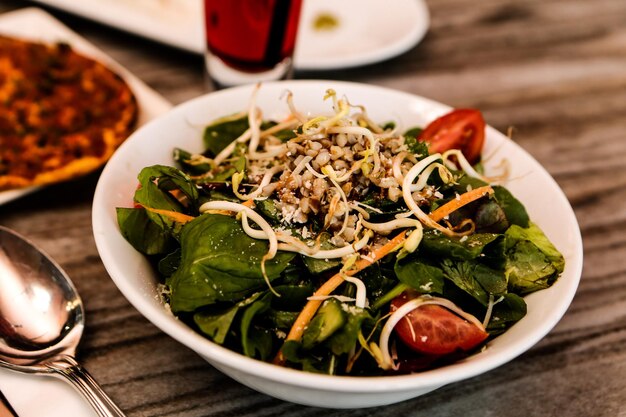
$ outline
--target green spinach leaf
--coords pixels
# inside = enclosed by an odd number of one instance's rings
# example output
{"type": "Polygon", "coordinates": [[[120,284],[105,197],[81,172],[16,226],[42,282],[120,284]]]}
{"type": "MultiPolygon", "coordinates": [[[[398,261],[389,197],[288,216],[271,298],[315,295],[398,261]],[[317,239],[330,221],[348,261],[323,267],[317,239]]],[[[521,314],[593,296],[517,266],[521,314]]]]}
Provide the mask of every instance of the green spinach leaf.
{"type": "Polygon", "coordinates": [[[191,175],[197,176],[202,175],[212,170],[211,164],[205,162],[203,163],[192,163],[191,159],[193,155],[191,153],[180,148],[175,148],[173,152],[173,158],[176,163],[181,167],[183,171],[191,175]]]}
{"type": "Polygon", "coordinates": [[[414,154],[419,157],[423,158],[429,155],[428,147],[425,142],[421,142],[417,139],[423,130],[423,129],[419,127],[415,127],[408,130],[404,133],[405,142],[410,152],[414,154]]]}
{"type": "Polygon", "coordinates": [[[217,155],[233,141],[243,134],[249,127],[247,115],[244,115],[239,118],[233,119],[230,117],[219,119],[205,128],[203,137],[204,141],[205,149],[209,150],[213,155],[217,155]]]}
{"type": "Polygon", "coordinates": [[[236,315],[239,310],[239,306],[235,305],[224,310],[216,312],[209,312],[203,311],[195,313],[193,317],[195,323],[201,331],[216,343],[223,344],[234,320],[236,315]]]}
{"type": "Polygon", "coordinates": [[[497,202],[493,200],[488,200],[479,206],[475,214],[475,225],[477,233],[483,232],[502,233],[508,229],[509,225],[505,212],[497,202]]]}
{"type": "Polygon", "coordinates": [[[461,239],[451,238],[437,231],[429,231],[424,233],[422,241],[419,248],[420,253],[426,251],[426,255],[437,259],[471,260],[478,257],[483,251],[487,245],[495,241],[499,236],[498,234],[488,233],[473,234],[462,240],[461,239]]]}
{"type": "MultiPolygon", "coordinates": [[[[167,282],[171,289],[171,307],[174,312],[185,311],[192,311],[199,307],[222,301],[231,302],[242,299],[253,292],[267,288],[261,269],[261,262],[268,250],[268,243],[250,238],[242,229],[238,221],[231,217],[217,214],[205,214],[184,225],[181,236],[181,245],[182,249],[180,266],[167,282]]],[[[291,253],[279,252],[274,258],[265,262],[267,275],[270,280],[277,279],[295,255],[291,253]]]]}
{"type": "Polygon", "coordinates": [[[493,336],[503,333],[507,329],[526,315],[527,311],[527,307],[524,299],[515,294],[509,293],[504,295],[502,300],[494,305],[490,321],[487,326],[488,333],[493,336]]]}
{"type": "Polygon", "coordinates": [[[292,340],[288,340],[282,346],[281,351],[287,362],[299,365],[303,371],[315,373],[321,373],[328,374],[333,372],[333,369],[328,370],[328,359],[323,356],[316,356],[312,355],[307,351],[303,349],[301,343],[292,340]]]}
{"type": "Polygon", "coordinates": [[[253,321],[254,317],[263,313],[269,309],[273,295],[268,292],[266,294],[253,302],[246,308],[242,315],[240,326],[241,341],[243,352],[246,356],[253,358],[258,358],[265,361],[270,355],[272,350],[272,341],[267,329],[260,329],[253,326],[253,321]]]}
{"type": "Polygon", "coordinates": [[[327,342],[327,343],[334,355],[340,355],[349,353],[357,345],[358,335],[365,320],[372,319],[370,315],[366,310],[353,306],[347,306],[347,320],[344,325],[331,335],[327,342]]]}
{"type": "MultiPolygon", "coordinates": [[[[318,259],[306,256],[307,255],[301,255],[304,264],[307,268],[310,273],[314,275],[318,275],[322,273],[337,267],[341,265],[341,259],[318,259]]],[[[320,247],[324,250],[329,250],[337,248],[330,243],[330,234],[326,233],[322,233],[320,240],[320,247]]]]}
{"type": "Polygon", "coordinates": [[[246,158],[247,146],[244,144],[237,144],[230,159],[230,163],[220,167],[220,170],[215,172],[213,176],[204,179],[198,182],[200,183],[217,183],[229,181],[234,173],[245,171],[246,165],[246,158]]]}
{"type": "Polygon", "coordinates": [[[271,306],[279,310],[294,311],[299,312],[307,301],[307,298],[312,295],[315,290],[311,282],[306,282],[306,283],[294,285],[279,285],[274,287],[275,290],[281,297],[274,297],[271,306]]]}
{"type": "Polygon", "coordinates": [[[530,227],[525,229],[515,225],[510,227],[505,234],[507,241],[507,260],[505,272],[508,278],[510,290],[519,294],[525,294],[549,287],[555,282],[564,267],[564,259],[562,255],[535,224],[530,223],[530,227]]]}
{"type": "Polygon", "coordinates": [[[476,263],[464,261],[454,262],[449,259],[445,259],[442,263],[442,267],[444,276],[455,284],[459,288],[464,291],[485,306],[489,303],[489,297],[485,289],[480,284],[475,277],[475,270],[478,264],[476,263]]]}
{"type": "Polygon", "coordinates": [[[501,186],[491,186],[494,190],[494,195],[496,200],[504,212],[509,223],[515,225],[525,228],[529,227],[529,217],[523,204],[518,200],[505,188],[501,186]]]}
{"type": "Polygon", "coordinates": [[[161,275],[165,277],[171,276],[178,268],[180,264],[181,258],[181,251],[180,247],[177,247],[176,250],[170,253],[161,259],[158,263],[158,270],[161,275]]]}
{"type": "Polygon", "coordinates": [[[242,309],[252,304],[260,298],[264,293],[260,292],[254,294],[250,297],[231,306],[227,307],[220,306],[201,309],[193,315],[193,319],[200,330],[218,344],[224,344],[227,335],[235,320],[237,313],[242,309]]]}
{"type": "Polygon", "coordinates": [[[343,310],[339,301],[331,298],[324,302],[305,330],[302,337],[302,347],[308,350],[325,340],[342,327],[346,322],[346,314],[343,310]]]}
{"type": "Polygon", "coordinates": [[[272,324],[274,328],[286,331],[290,330],[297,318],[300,312],[277,310],[271,307],[264,315],[267,320],[272,324]]]}
{"type": "Polygon", "coordinates": [[[394,269],[399,281],[405,284],[423,294],[437,293],[440,294],[443,292],[444,277],[443,271],[439,268],[424,263],[412,256],[397,260],[394,269]]]}
{"type": "Polygon", "coordinates": [[[173,167],[158,165],[143,168],[138,177],[141,187],[135,192],[135,202],[149,208],[168,210],[185,213],[185,207],[175,198],[169,192],[177,189],[185,195],[192,206],[191,215],[197,214],[197,207],[193,206],[198,198],[198,192],[196,186],[187,174],[173,167]]]}
{"type": "Polygon", "coordinates": [[[152,255],[168,253],[175,247],[175,242],[170,233],[153,222],[143,208],[117,208],[116,210],[118,223],[122,234],[127,241],[138,251],[147,255],[152,255]]]}

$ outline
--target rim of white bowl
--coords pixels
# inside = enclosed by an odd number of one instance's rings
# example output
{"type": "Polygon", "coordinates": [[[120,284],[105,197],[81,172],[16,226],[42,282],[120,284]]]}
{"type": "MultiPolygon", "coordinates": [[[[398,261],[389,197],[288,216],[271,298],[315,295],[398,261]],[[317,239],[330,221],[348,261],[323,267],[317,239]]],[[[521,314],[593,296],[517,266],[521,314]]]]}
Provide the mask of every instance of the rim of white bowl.
{"type": "MultiPolygon", "coordinates": [[[[304,388],[322,389],[327,391],[365,393],[403,391],[445,385],[478,375],[505,364],[529,349],[550,332],[566,312],[576,292],[582,272],[583,252],[582,239],[575,215],[564,193],[548,172],[521,147],[493,128],[488,127],[488,135],[499,135],[501,140],[509,141],[521,153],[536,162],[537,167],[551,184],[558,200],[566,210],[562,215],[567,216],[571,234],[573,251],[566,266],[568,280],[561,276],[557,282],[560,288],[558,304],[522,341],[499,349],[495,352],[488,350],[475,354],[464,360],[442,367],[413,374],[382,376],[336,376],[318,374],[282,367],[250,358],[216,344],[205,338],[148,299],[141,289],[130,284],[124,277],[125,273],[112,255],[110,248],[101,231],[112,226],[104,202],[110,170],[120,154],[116,152],[104,168],[96,188],[93,204],[92,221],[96,245],[105,268],[118,288],[129,302],[143,315],[157,327],[176,340],[203,356],[224,366],[261,378],[304,388]]],[[[374,91],[408,99],[418,99],[442,108],[450,107],[417,95],[383,87],[343,81],[325,80],[293,80],[264,83],[265,88],[317,85],[336,88],[361,89],[374,91]]],[[[249,84],[207,94],[178,105],[166,114],[141,127],[138,131],[147,129],[181,113],[210,97],[217,99],[222,96],[250,89],[249,84]]],[[[138,133],[134,133],[120,148],[126,146],[138,133]]]]}

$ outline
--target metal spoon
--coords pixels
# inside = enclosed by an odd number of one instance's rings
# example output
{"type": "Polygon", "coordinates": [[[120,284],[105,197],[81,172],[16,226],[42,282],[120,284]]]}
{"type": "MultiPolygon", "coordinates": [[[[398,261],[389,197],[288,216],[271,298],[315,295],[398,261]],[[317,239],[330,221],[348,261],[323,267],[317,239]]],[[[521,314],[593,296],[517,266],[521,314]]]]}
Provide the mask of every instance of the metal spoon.
{"type": "Polygon", "coordinates": [[[84,328],[84,313],[81,299],[69,278],[57,264],[30,242],[10,229],[0,226],[0,366],[16,371],[28,373],[52,375],[66,380],[84,396],[101,417],[123,417],[124,415],[98,385],[96,381],[79,365],[74,356],[84,328]]]}

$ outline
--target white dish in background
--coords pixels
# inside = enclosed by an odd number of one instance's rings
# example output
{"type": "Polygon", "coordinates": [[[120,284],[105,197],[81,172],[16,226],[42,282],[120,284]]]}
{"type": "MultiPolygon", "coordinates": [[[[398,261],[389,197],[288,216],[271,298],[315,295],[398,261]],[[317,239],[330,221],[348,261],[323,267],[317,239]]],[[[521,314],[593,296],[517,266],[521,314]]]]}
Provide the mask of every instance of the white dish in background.
{"type": "MultiPolygon", "coordinates": [[[[140,109],[138,124],[139,126],[171,109],[171,104],[137,78],[114,62],[99,50],[47,13],[37,8],[28,8],[0,15],[0,34],[46,42],[65,41],[78,51],[104,62],[125,78],[130,85],[137,98],[140,109]]],[[[65,417],[69,416],[86,417],[95,417],[95,414],[87,403],[66,382],[50,377],[20,374],[0,369],[0,388],[20,417],[65,417]]],[[[0,192],[0,205],[36,190],[40,187],[25,188],[0,192]]]]}
{"type": "MultiPolygon", "coordinates": [[[[135,76],[126,70],[101,51],[64,25],[48,13],[38,8],[27,8],[12,12],[0,14],[0,34],[34,41],[45,42],[63,41],[69,43],[76,51],[102,62],[119,74],[127,81],[136,97],[139,107],[139,117],[137,123],[138,127],[171,109],[170,103],[135,76]]],[[[38,186],[4,191],[0,191],[0,205],[1,205],[42,188],[38,186]]]]}
{"type": "MultiPolygon", "coordinates": [[[[293,402],[326,407],[355,408],[389,404],[421,395],[444,385],[475,376],[501,365],[523,353],[547,334],[564,314],[575,293],[582,270],[582,243],[579,228],[571,206],[554,180],[527,152],[493,128],[488,127],[484,153],[491,156],[485,163],[488,174],[504,157],[510,162],[510,178],[517,178],[506,185],[525,205],[532,220],[539,225],[565,257],[565,270],[560,278],[551,288],[527,296],[528,314],[508,331],[490,342],[487,349],[464,360],[448,366],[411,375],[376,377],[342,377],[314,374],[280,367],[248,358],[210,342],[170,314],[159,301],[155,287],[157,278],[147,259],[135,250],[122,236],[117,225],[116,207],[131,207],[137,183],[136,177],[142,168],[155,164],[173,165],[172,150],[175,146],[194,152],[202,151],[202,126],[219,117],[240,111],[247,107],[253,86],[245,86],[212,93],[181,105],[133,134],[110,160],[101,175],[94,198],[92,223],[97,247],[107,271],[126,298],[146,317],[162,330],[207,359],[211,364],[236,380],[259,391],[293,402]]],[[[258,94],[257,103],[268,119],[288,115],[287,104],[281,98],[287,89],[293,92],[295,105],[302,112],[316,114],[329,111],[329,104],[323,101],[324,92],[331,87],[341,96],[346,95],[351,103],[365,105],[371,119],[381,122],[395,120],[401,128],[425,124],[449,110],[447,106],[418,96],[374,86],[336,81],[289,81],[264,84],[258,94]]]]}
{"type": "Polygon", "coordinates": [[[324,70],[346,68],[376,63],[404,53],[419,43],[426,33],[429,26],[429,12],[424,0],[304,0],[294,60],[296,69],[307,70],[324,70]],[[322,14],[328,14],[337,19],[338,25],[332,30],[315,30],[315,21],[322,14]]]}
{"type": "MultiPolygon", "coordinates": [[[[429,27],[429,12],[424,0],[304,0],[294,61],[297,70],[325,70],[345,68],[369,64],[385,60],[407,51],[422,39],[429,27]],[[336,18],[338,25],[332,30],[315,30],[315,22],[321,14],[328,14],[336,18]]],[[[196,53],[203,54],[205,49],[202,4],[200,0],[35,0],[40,3],[60,9],[163,43],[196,53]]]]}

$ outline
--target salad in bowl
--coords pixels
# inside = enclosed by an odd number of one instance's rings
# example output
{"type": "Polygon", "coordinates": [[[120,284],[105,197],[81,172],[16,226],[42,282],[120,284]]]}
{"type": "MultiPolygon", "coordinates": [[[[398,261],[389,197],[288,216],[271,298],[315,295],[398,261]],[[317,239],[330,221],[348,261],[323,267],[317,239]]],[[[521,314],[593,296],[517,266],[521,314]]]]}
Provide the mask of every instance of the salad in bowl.
{"type": "MultiPolygon", "coordinates": [[[[122,149],[106,168],[94,202],[94,231],[103,262],[122,291],[148,318],[234,378],[271,395],[305,404],[347,407],[377,405],[408,398],[499,365],[527,349],[549,331],[569,305],[580,274],[579,233],[572,215],[564,224],[574,243],[564,247],[548,238],[556,226],[536,217],[537,202],[518,199],[516,182],[539,174],[560,205],[571,211],[563,195],[539,165],[508,140],[487,126],[479,110],[451,109],[422,99],[419,119],[389,112],[375,113],[367,100],[371,88],[348,83],[333,83],[321,90],[320,82],[290,82],[226,90],[186,104],[171,112],[168,132],[180,140],[169,139],[157,121],[122,149]],[[127,263],[113,257],[111,240],[124,242],[131,254],[114,249],[127,263]],[[133,157],[152,142],[159,155],[133,157]],[[220,110],[207,120],[202,102],[220,110]],[[301,96],[318,102],[309,108],[300,105],[301,96]],[[120,277],[123,272],[139,271],[138,278],[120,277]],[[222,108],[219,97],[237,96],[222,108]],[[519,154],[530,163],[519,164],[519,154]],[[104,194],[114,186],[115,196],[104,194]],[[134,170],[133,182],[126,176],[134,170]]],[[[415,96],[374,89],[382,97],[397,94],[398,104],[415,96]]]]}

